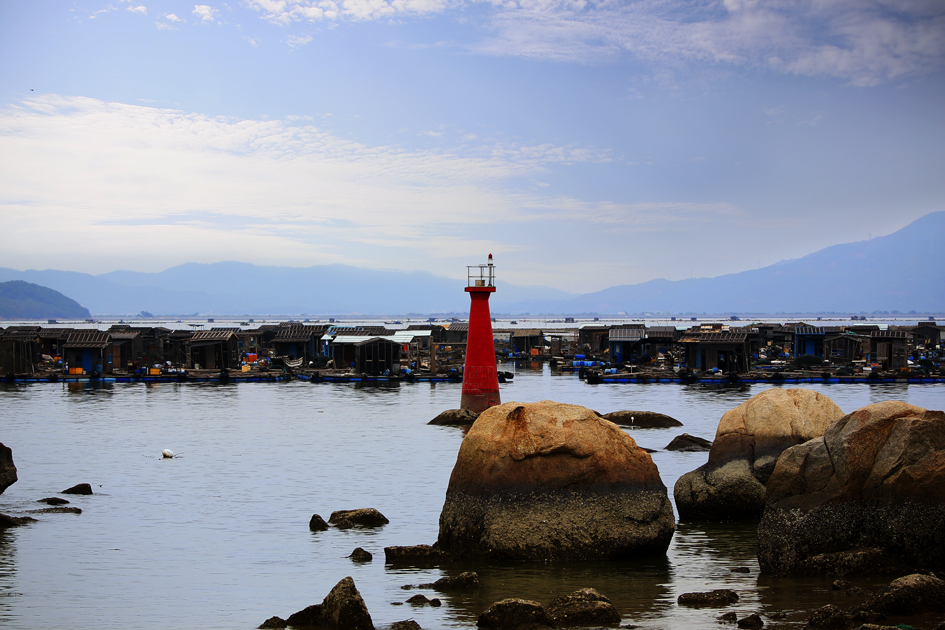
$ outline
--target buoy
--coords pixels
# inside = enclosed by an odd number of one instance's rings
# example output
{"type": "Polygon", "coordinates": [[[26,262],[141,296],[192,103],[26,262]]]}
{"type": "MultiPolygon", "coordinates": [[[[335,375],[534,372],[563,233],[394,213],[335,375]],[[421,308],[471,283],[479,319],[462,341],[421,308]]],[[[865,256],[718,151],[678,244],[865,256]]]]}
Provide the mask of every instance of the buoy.
{"type": "Polygon", "coordinates": [[[163,449],[162,454],[163,458],[172,458],[176,455],[169,449],[163,449]]]}

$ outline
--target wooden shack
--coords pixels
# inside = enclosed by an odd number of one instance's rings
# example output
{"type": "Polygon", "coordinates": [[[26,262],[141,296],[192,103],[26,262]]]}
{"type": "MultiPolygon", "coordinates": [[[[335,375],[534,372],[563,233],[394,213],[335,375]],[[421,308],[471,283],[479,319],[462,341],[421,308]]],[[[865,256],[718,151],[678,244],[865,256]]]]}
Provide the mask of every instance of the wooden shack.
{"type": "Polygon", "coordinates": [[[196,331],[187,343],[188,354],[187,367],[194,369],[237,369],[240,365],[239,341],[235,329],[212,329],[208,331],[196,331]]]}
{"type": "Polygon", "coordinates": [[[897,331],[887,330],[874,332],[870,336],[870,361],[888,370],[897,370],[906,368],[908,364],[908,343],[910,335],[904,331],[897,331]]]}
{"type": "Polygon", "coordinates": [[[110,334],[106,331],[92,330],[75,330],[69,336],[64,346],[64,368],[71,374],[110,374],[113,370],[113,341],[110,334]]]}
{"type": "Polygon", "coordinates": [[[728,373],[738,373],[747,372],[750,366],[749,357],[750,349],[746,332],[688,332],[679,340],[685,349],[685,358],[686,366],[691,369],[707,370],[718,369],[728,373]]]}
{"type": "Polygon", "coordinates": [[[12,326],[0,332],[0,375],[22,374],[35,372],[38,366],[42,361],[42,349],[38,335],[41,327],[12,326]]]}

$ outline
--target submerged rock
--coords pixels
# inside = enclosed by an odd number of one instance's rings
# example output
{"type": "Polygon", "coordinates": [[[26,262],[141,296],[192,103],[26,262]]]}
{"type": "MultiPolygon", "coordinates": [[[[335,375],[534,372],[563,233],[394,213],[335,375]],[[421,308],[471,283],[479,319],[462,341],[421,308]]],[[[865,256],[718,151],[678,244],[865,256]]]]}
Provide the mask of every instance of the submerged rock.
{"type": "Polygon", "coordinates": [[[417,622],[413,620],[406,620],[402,621],[395,622],[390,626],[390,630],[422,630],[421,626],[417,622]]]}
{"type": "Polygon", "coordinates": [[[829,630],[844,630],[850,625],[851,619],[838,607],[832,604],[828,604],[814,611],[807,622],[810,628],[829,630]]]}
{"type": "Polygon", "coordinates": [[[86,483],[81,483],[62,491],[62,494],[87,495],[92,495],[93,493],[92,489],[90,484],[86,483]]]}
{"type": "Polygon", "coordinates": [[[29,513],[67,513],[82,514],[82,509],[75,507],[51,507],[47,508],[33,510],[29,510],[29,513]]]}
{"type": "Polygon", "coordinates": [[[912,574],[895,580],[860,605],[856,607],[856,611],[866,611],[880,613],[884,615],[909,614],[918,614],[932,612],[938,613],[945,612],[945,581],[934,576],[922,574],[912,574]]]}
{"type": "Polygon", "coordinates": [[[456,576],[446,576],[432,583],[418,585],[418,588],[430,588],[441,591],[463,591],[476,590],[480,588],[481,584],[477,573],[473,572],[464,572],[456,576]]]}
{"type": "Polygon", "coordinates": [[[621,619],[620,615],[608,598],[599,593],[595,588],[585,588],[573,593],[555,598],[548,607],[547,614],[558,627],[589,626],[603,626],[619,624],[621,619]]]}
{"type": "Polygon", "coordinates": [[[709,592],[694,592],[681,594],[678,598],[677,603],[682,606],[695,606],[716,607],[725,606],[739,601],[738,595],[733,591],[729,589],[717,589],[709,592]]]}
{"type": "Polygon", "coordinates": [[[373,559],[373,555],[369,552],[360,547],[356,547],[353,551],[348,557],[357,562],[368,562],[373,559]]]}
{"type": "Polygon", "coordinates": [[[945,521],[945,412],[926,410],[903,402],[891,401],[866,406],[834,422],[821,437],[785,451],[767,485],[767,507],[759,527],[759,563],[763,572],[774,574],[811,574],[846,575],[945,569],[945,543],[941,535],[941,523],[945,521]]]}
{"type": "Polygon", "coordinates": [[[623,426],[642,428],[667,428],[683,426],[683,423],[667,415],[658,412],[642,411],[623,410],[608,413],[601,416],[605,419],[616,424],[623,426]]]}
{"type": "Polygon", "coordinates": [[[257,629],[260,630],[282,629],[287,627],[287,621],[277,616],[273,616],[262,623],[257,629]]]}
{"type": "Polygon", "coordinates": [[[708,463],[680,477],[674,487],[674,497],[681,520],[722,521],[760,518],[765,508],[765,486],[781,453],[788,448],[820,436],[830,423],[843,416],[843,411],[827,397],[811,390],[797,389],[769,389],[722,415],[709,455],[708,463]]]}
{"type": "Polygon", "coordinates": [[[393,564],[436,564],[452,559],[452,555],[436,547],[429,545],[414,545],[412,546],[393,546],[384,548],[385,556],[385,562],[393,564]]]}
{"type": "Polygon", "coordinates": [[[478,617],[477,627],[498,630],[517,630],[521,628],[537,629],[542,628],[554,628],[554,623],[539,602],[521,599],[508,598],[494,603],[478,617]]]}
{"type": "Polygon", "coordinates": [[[712,446],[711,441],[685,433],[676,437],[666,446],[666,450],[670,451],[691,452],[695,452],[710,451],[712,446]]]}
{"type": "Polygon", "coordinates": [[[37,521],[35,518],[29,517],[16,517],[1,513],[0,514],[0,529],[18,526],[37,521]]]}
{"type": "Polygon", "coordinates": [[[479,415],[474,411],[466,409],[451,409],[442,412],[429,422],[428,425],[453,426],[467,426],[473,424],[479,415]]]}
{"type": "Polygon", "coordinates": [[[12,457],[12,449],[0,443],[0,495],[11,485],[17,481],[17,470],[12,457]]]}
{"type": "Polygon", "coordinates": [[[311,531],[323,531],[328,530],[329,526],[320,515],[316,513],[311,518],[309,523],[309,527],[311,531]]]}
{"type": "Polygon", "coordinates": [[[334,511],[331,515],[328,522],[333,525],[339,528],[349,528],[354,526],[371,527],[379,527],[388,524],[389,520],[377,510],[373,508],[361,508],[363,509],[345,510],[334,511]]]}
{"type": "Polygon", "coordinates": [[[441,513],[438,547],[458,557],[503,559],[512,561],[618,559],[665,553],[676,525],[672,508],[655,464],[625,431],[586,408],[547,401],[527,404],[508,403],[490,408],[482,413],[463,441],[449,483],[445,504],[441,513]]]}
{"type": "Polygon", "coordinates": [[[58,497],[47,497],[49,498],[44,498],[37,501],[38,502],[44,503],[55,506],[60,505],[65,505],[69,504],[69,501],[58,497]]]}
{"type": "Polygon", "coordinates": [[[292,615],[286,620],[286,625],[294,627],[315,627],[327,630],[374,630],[373,622],[365,604],[351,577],[345,577],[330,592],[321,604],[312,605],[292,615]]]}

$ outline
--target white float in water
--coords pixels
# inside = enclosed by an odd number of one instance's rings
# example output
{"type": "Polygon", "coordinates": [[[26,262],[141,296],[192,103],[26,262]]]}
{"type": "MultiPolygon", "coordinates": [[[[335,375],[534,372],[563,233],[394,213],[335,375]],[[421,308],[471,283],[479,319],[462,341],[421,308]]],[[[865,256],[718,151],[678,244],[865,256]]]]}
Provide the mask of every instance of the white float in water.
{"type": "Polygon", "coordinates": [[[176,455],[169,449],[163,449],[162,454],[163,458],[172,458],[176,455]]]}

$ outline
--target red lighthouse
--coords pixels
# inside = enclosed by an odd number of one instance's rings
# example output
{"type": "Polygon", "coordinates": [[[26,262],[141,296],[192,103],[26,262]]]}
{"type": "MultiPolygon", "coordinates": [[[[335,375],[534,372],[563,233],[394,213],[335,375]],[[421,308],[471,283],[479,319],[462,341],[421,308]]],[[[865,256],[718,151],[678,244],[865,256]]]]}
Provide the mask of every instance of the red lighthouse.
{"type": "Polygon", "coordinates": [[[471,302],[461,401],[461,408],[480,413],[492,406],[501,404],[498,386],[498,377],[488,298],[496,289],[494,285],[494,268],[491,254],[489,254],[488,265],[467,266],[468,281],[465,290],[470,294],[471,302]]]}

